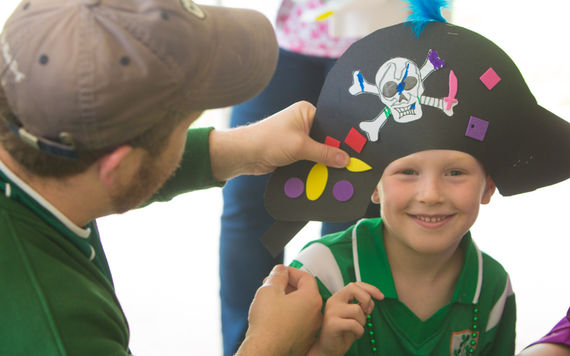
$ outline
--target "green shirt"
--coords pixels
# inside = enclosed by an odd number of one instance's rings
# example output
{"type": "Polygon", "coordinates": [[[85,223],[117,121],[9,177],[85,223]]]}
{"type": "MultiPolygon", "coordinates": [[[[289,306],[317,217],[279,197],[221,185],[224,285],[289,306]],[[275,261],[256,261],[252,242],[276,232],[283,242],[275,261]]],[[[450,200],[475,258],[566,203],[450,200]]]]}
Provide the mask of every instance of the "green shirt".
{"type": "Polygon", "coordinates": [[[346,355],[438,355],[469,355],[510,356],[514,355],[516,313],[515,300],[508,275],[500,264],[479,250],[467,232],[460,244],[464,252],[464,263],[451,301],[425,321],[421,321],[406,305],[399,301],[383,242],[381,218],[360,221],[356,226],[343,232],[326,236],[305,246],[291,265],[313,274],[316,278],[324,301],[351,282],[362,281],[376,286],[385,296],[384,301],[375,301],[375,308],[360,340],[356,340],[346,355]]]}
{"type": "MultiPolygon", "coordinates": [[[[95,221],[82,228],[75,225],[0,162],[0,248],[0,355],[21,356],[41,355],[46,356],[80,355],[85,356],[108,356],[128,354],[129,331],[127,321],[116,297],[111,276],[95,221]]],[[[188,130],[188,138],[182,163],[176,174],[151,200],[166,201],[181,193],[192,190],[222,185],[212,177],[209,156],[208,137],[211,129],[188,130]]]]}

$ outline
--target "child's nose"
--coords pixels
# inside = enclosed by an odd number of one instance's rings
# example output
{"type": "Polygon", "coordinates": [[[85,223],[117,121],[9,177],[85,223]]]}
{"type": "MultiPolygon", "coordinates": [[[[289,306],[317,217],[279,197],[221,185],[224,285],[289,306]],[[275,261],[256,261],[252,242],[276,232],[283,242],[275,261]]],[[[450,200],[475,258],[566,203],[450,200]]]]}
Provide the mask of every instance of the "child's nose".
{"type": "Polygon", "coordinates": [[[440,185],[437,179],[431,178],[424,178],[419,186],[418,199],[421,203],[429,205],[435,205],[444,202],[444,196],[440,185]]]}

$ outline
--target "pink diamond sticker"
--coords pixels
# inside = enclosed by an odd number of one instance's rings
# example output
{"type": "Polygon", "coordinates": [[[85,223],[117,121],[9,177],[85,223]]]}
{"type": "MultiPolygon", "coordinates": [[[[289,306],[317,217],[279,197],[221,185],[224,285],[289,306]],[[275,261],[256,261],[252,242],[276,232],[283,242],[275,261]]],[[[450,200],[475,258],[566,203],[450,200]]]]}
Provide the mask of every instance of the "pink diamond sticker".
{"type": "Polygon", "coordinates": [[[494,87],[501,79],[497,74],[492,68],[489,68],[480,78],[480,79],[485,85],[489,90],[493,89],[494,87]]]}

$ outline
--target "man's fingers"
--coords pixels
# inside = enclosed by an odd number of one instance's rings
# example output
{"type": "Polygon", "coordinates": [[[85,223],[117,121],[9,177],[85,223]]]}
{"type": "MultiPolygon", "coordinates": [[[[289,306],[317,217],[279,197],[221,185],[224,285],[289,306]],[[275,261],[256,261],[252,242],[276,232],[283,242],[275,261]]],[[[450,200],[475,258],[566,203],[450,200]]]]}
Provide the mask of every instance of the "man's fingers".
{"type": "Polygon", "coordinates": [[[294,104],[290,106],[297,109],[300,115],[303,120],[305,132],[308,134],[309,133],[313,123],[316,111],[316,109],[314,105],[306,101],[301,101],[294,104]]]}
{"type": "Polygon", "coordinates": [[[319,295],[315,278],[308,273],[291,267],[287,267],[283,265],[276,265],[271,272],[269,276],[264,279],[263,286],[275,286],[281,293],[281,291],[287,294],[300,290],[310,294],[319,295]]]}
{"type": "Polygon", "coordinates": [[[322,299],[320,295],[315,277],[308,273],[288,266],[289,283],[285,294],[302,298],[305,303],[312,306],[318,315],[320,319],[321,315],[320,311],[322,306],[322,299]]]}
{"type": "MultiPolygon", "coordinates": [[[[337,148],[319,143],[308,136],[303,137],[304,142],[300,148],[300,153],[302,156],[297,158],[313,161],[330,167],[339,168],[345,168],[349,163],[349,157],[347,153],[337,148]]],[[[299,102],[292,105],[292,110],[297,110],[301,119],[300,123],[303,131],[308,135],[313,123],[316,110],[314,106],[307,102],[299,102]]]]}
{"type": "Polygon", "coordinates": [[[283,265],[276,265],[271,272],[269,276],[265,278],[263,285],[266,286],[274,286],[280,290],[283,290],[284,292],[288,285],[289,281],[289,272],[287,268],[283,265]]]}
{"type": "Polygon", "coordinates": [[[288,271],[289,278],[288,283],[293,287],[299,290],[303,289],[318,290],[318,287],[315,278],[310,274],[306,272],[296,269],[292,267],[287,267],[288,271]]]}
{"type": "Polygon", "coordinates": [[[287,288],[286,286],[285,294],[289,294],[296,291],[297,289],[297,288],[289,284],[288,284],[287,288]]]}
{"type": "Polygon", "coordinates": [[[345,168],[349,163],[350,158],[348,154],[342,150],[334,147],[319,143],[310,139],[310,141],[307,141],[305,150],[306,156],[301,158],[323,164],[330,167],[337,168],[345,168]]]}

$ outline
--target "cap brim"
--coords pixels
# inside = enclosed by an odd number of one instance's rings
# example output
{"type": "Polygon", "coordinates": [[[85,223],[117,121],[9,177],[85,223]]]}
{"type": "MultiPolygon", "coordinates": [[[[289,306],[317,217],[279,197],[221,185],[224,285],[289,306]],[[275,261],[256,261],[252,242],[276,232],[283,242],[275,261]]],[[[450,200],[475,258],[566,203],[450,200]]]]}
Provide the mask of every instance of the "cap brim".
{"type": "Polygon", "coordinates": [[[278,46],[272,26],[268,19],[260,13],[252,10],[209,6],[202,6],[208,20],[213,22],[212,31],[216,46],[211,56],[210,65],[204,75],[204,79],[191,95],[192,106],[193,110],[202,110],[225,107],[235,105],[245,101],[257,95],[269,82],[276,67],[278,55],[278,46]]]}

